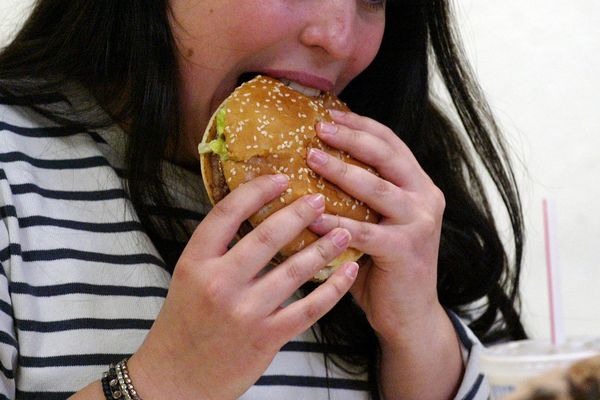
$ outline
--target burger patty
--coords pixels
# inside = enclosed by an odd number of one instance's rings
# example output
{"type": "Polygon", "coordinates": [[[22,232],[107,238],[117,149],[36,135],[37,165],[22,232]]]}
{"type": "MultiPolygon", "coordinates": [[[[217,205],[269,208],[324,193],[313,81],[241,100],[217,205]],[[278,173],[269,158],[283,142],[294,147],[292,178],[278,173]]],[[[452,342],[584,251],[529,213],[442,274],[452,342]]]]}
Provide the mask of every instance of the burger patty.
{"type": "Polygon", "coordinates": [[[215,154],[211,154],[210,158],[212,177],[212,194],[216,203],[220,201],[229,193],[229,187],[227,186],[225,178],[219,156],[215,154]]]}

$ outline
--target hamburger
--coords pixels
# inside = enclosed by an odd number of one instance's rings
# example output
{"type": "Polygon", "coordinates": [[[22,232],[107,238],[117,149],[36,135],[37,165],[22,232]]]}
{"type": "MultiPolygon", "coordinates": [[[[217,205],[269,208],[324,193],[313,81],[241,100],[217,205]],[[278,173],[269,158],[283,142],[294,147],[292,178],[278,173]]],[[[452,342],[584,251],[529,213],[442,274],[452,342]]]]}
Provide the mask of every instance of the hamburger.
{"type": "MultiPolygon", "coordinates": [[[[321,193],[325,199],[325,212],[366,222],[377,223],[380,217],[361,201],[353,198],[335,185],[314,173],[307,165],[307,153],[310,148],[318,148],[337,158],[366,169],[372,169],[352,158],[348,154],[329,146],[320,140],[316,134],[315,125],[321,121],[333,122],[326,109],[349,111],[348,107],[330,92],[310,97],[273,78],[259,75],[237,87],[232,94],[223,101],[211,118],[199,147],[202,176],[209,199],[214,206],[232,190],[257,176],[268,174],[286,174],[289,179],[288,189],[278,198],[268,203],[243,223],[238,233],[240,237],[246,234],[272,214],[306,194],[321,193]]],[[[271,263],[278,264],[318,239],[318,235],[305,228],[295,239],[280,250],[271,263]]],[[[348,247],[344,252],[313,277],[315,281],[322,281],[331,275],[336,268],[348,261],[365,262],[362,252],[348,247]]]]}

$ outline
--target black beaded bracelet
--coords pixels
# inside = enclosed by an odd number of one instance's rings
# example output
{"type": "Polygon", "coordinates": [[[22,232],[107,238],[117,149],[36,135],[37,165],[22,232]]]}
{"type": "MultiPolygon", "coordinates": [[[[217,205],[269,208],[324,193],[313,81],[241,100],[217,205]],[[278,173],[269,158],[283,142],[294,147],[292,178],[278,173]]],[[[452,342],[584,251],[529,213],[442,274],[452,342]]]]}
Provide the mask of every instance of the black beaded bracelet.
{"type": "Polygon", "coordinates": [[[103,392],[106,399],[107,400],[112,400],[112,394],[109,385],[109,381],[108,374],[106,373],[104,373],[104,375],[101,381],[102,385],[103,392]]]}
{"type": "Polygon", "coordinates": [[[103,390],[106,400],[113,400],[122,398],[122,393],[118,390],[117,373],[115,366],[111,364],[108,371],[103,374],[102,382],[103,390]]]}
{"type": "Polygon", "coordinates": [[[129,375],[126,358],[115,365],[111,364],[108,371],[103,374],[102,383],[103,390],[106,400],[142,400],[135,389],[129,375]]]}

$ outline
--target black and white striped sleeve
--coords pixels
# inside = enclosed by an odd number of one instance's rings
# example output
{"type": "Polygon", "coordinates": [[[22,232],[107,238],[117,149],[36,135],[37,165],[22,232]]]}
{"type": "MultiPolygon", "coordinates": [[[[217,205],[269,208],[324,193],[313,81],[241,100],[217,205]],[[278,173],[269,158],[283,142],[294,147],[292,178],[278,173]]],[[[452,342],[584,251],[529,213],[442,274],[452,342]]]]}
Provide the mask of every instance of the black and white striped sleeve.
{"type": "Polygon", "coordinates": [[[475,335],[457,315],[450,311],[448,313],[460,341],[465,369],[463,380],[456,396],[454,400],[485,400],[489,399],[490,393],[490,388],[488,383],[481,371],[479,359],[482,351],[484,347],[475,335]]]}
{"type": "Polygon", "coordinates": [[[4,170],[0,167],[0,400],[9,399],[13,399],[15,395],[15,381],[14,377],[18,358],[18,345],[15,332],[11,296],[10,298],[9,279],[11,254],[18,243],[13,243],[9,230],[12,224],[16,223],[16,219],[15,210],[8,200],[8,184],[4,170]]]}

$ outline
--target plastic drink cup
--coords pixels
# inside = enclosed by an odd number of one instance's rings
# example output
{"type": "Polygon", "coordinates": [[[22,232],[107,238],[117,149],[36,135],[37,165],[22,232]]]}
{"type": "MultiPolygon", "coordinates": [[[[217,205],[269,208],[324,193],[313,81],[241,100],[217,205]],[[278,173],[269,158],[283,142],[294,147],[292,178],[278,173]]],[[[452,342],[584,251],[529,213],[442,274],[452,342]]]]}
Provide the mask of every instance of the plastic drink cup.
{"type": "Polygon", "coordinates": [[[554,369],[563,369],[580,360],[600,354],[600,338],[575,337],[566,339],[564,343],[557,345],[553,345],[550,340],[536,339],[532,340],[514,341],[492,346],[484,350],[481,357],[481,369],[487,377],[491,387],[493,399],[501,399],[515,390],[518,385],[534,377],[554,369]]]}

